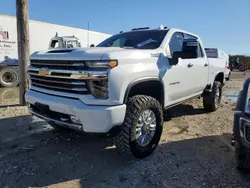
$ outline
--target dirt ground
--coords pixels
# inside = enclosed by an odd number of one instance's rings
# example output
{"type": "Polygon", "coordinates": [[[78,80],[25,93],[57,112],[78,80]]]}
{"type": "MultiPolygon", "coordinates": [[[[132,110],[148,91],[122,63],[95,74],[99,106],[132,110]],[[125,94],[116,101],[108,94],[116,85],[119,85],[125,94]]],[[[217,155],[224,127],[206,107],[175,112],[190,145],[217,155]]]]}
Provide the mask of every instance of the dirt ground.
{"type": "MultiPolygon", "coordinates": [[[[40,187],[63,188],[70,187],[74,188],[93,187],[99,188],[106,187],[114,188],[119,187],[156,187],[183,188],[189,187],[194,188],[205,187],[209,188],[216,187],[250,187],[250,175],[241,173],[234,167],[234,150],[230,143],[233,118],[234,102],[238,92],[247,76],[243,76],[241,72],[233,72],[231,80],[226,83],[223,90],[223,101],[219,110],[210,114],[203,110],[201,99],[196,99],[165,111],[164,131],[159,145],[154,154],[144,160],[140,160],[118,155],[110,137],[93,135],[89,136],[74,132],[60,133],[54,130],[43,121],[29,115],[25,107],[12,106],[8,107],[4,106],[0,107],[0,187],[6,188],[19,187],[40,187]]],[[[0,89],[0,104],[4,105],[17,103],[16,94],[5,94],[6,90],[0,89]]]]}

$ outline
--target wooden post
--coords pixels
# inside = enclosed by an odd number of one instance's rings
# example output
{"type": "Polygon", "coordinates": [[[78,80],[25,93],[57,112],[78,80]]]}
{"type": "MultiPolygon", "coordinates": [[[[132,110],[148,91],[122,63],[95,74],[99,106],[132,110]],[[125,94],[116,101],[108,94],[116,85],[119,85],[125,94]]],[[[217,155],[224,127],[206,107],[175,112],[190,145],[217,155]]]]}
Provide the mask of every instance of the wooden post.
{"type": "Polygon", "coordinates": [[[26,91],[28,88],[27,71],[27,67],[29,60],[30,51],[29,46],[29,33],[28,20],[29,22],[28,15],[28,0],[16,0],[16,8],[17,28],[18,49],[19,74],[20,79],[19,90],[19,99],[20,105],[24,106],[25,104],[25,100],[24,96],[26,91]]]}

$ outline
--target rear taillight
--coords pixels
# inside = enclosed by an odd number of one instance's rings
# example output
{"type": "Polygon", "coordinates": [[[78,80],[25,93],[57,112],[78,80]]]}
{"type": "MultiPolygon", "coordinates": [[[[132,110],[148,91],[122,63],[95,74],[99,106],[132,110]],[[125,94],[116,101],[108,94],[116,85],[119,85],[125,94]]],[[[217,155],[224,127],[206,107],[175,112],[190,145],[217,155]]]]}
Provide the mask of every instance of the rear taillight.
{"type": "Polygon", "coordinates": [[[228,66],[226,66],[226,69],[230,69],[230,67],[228,66]]]}

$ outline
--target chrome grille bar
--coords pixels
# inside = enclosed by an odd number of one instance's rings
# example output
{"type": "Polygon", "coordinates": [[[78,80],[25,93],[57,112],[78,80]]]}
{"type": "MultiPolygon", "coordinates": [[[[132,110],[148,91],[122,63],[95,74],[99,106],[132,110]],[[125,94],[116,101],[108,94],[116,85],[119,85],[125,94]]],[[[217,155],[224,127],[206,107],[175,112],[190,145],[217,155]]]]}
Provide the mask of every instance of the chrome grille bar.
{"type": "Polygon", "coordinates": [[[55,80],[50,79],[52,80],[50,80],[45,78],[41,76],[35,75],[37,76],[32,76],[32,74],[30,74],[30,78],[33,80],[38,81],[47,82],[59,84],[64,84],[79,85],[85,85],[85,82],[81,81],[75,81],[71,82],[62,80],[63,81],[59,80],[61,81],[55,80]]]}
{"type": "Polygon", "coordinates": [[[78,67],[79,66],[81,67],[86,66],[84,64],[80,63],[70,63],[72,64],[68,63],[70,64],[55,63],[49,63],[51,62],[47,63],[33,62],[31,62],[31,65],[36,65],[45,66],[49,65],[47,66],[66,66],[66,67],[70,66],[74,66],[78,67]]]}
{"type": "Polygon", "coordinates": [[[72,91],[76,91],[83,92],[88,90],[85,88],[65,88],[64,86],[64,88],[57,86],[53,86],[45,84],[38,83],[34,83],[32,80],[31,84],[35,86],[41,86],[47,88],[56,89],[65,90],[72,91]]]}
{"type": "MultiPolygon", "coordinates": [[[[48,73],[49,74],[45,76],[52,77],[59,77],[52,74],[55,73],[65,74],[65,76],[59,76],[60,78],[64,78],[81,79],[100,79],[107,78],[108,74],[108,70],[103,71],[99,71],[87,70],[89,71],[83,70],[72,70],[54,69],[47,68],[43,70],[46,70],[48,73]],[[70,76],[68,75],[66,77],[66,74],[71,74],[70,76]]],[[[29,74],[32,75],[39,75],[39,71],[43,69],[44,68],[37,68],[30,66],[29,65],[28,70],[29,74]]]]}

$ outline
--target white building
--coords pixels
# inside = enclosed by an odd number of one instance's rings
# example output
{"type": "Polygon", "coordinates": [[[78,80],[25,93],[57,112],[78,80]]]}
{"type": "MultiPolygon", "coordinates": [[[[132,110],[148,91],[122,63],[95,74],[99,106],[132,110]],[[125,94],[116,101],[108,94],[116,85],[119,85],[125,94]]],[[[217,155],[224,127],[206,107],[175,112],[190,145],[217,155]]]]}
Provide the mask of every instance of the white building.
{"type": "MultiPolygon", "coordinates": [[[[76,28],[53,24],[39,21],[29,20],[29,25],[30,47],[30,53],[37,51],[43,50],[47,50],[49,46],[50,41],[51,37],[52,39],[55,35],[57,31],[58,36],[74,36],[81,40],[81,47],[86,47],[92,44],[97,45],[105,39],[111,36],[108,34],[97,32],[76,28]]],[[[18,60],[17,39],[16,17],[12,16],[4,15],[0,14],[0,62],[1,62],[7,59],[10,61],[16,61],[17,58],[18,60]]]]}

